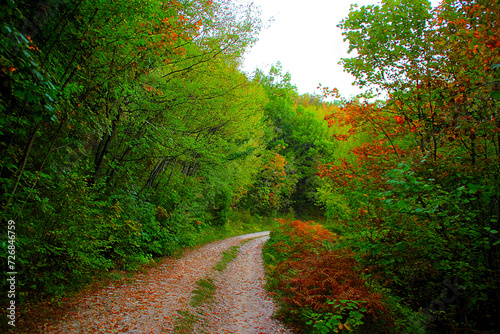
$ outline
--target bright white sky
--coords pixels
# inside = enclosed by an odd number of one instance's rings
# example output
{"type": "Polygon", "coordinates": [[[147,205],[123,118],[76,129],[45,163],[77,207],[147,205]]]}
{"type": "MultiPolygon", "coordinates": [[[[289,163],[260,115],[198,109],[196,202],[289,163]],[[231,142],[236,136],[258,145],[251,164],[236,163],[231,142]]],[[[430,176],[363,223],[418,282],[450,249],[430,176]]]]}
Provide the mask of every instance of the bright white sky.
{"type": "MultiPolygon", "coordinates": [[[[300,94],[309,93],[319,93],[318,84],[332,88],[339,88],[341,96],[348,97],[362,92],[356,87],[352,86],[353,77],[344,71],[342,66],[337,64],[341,58],[348,57],[348,43],[343,41],[341,30],[336,25],[344,18],[348,16],[350,5],[355,2],[360,6],[365,5],[380,4],[380,1],[370,0],[253,0],[254,4],[260,7],[262,11],[262,18],[265,23],[273,16],[274,21],[269,28],[261,31],[259,40],[253,48],[246,54],[242,69],[251,74],[257,67],[267,73],[271,65],[281,61],[284,73],[289,72],[292,78],[292,83],[297,87],[300,94]]],[[[433,5],[437,5],[438,0],[432,0],[433,5]]]]}

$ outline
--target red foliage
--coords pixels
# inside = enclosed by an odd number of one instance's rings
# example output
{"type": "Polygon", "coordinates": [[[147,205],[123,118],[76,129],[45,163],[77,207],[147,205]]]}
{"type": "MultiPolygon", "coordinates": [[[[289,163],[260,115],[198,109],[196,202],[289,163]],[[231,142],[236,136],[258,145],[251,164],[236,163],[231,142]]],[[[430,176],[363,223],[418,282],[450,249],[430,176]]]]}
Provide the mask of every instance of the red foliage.
{"type": "Polygon", "coordinates": [[[344,300],[350,300],[366,302],[367,313],[377,317],[381,315],[385,305],[381,300],[382,296],[378,293],[371,292],[356,269],[357,263],[351,251],[345,250],[336,250],[317,254],[313,252],[300,252],[288,261],[283,262],[276,269],[284,278],[278,285],[278,289],[285,292],[284,302],[304,308],[310,308],[314,310],[333,311],[335,304],[328,304],[327,300],[337,301],[344,300]]]}
{"type": "Polygon", "coordinates": [[[338,140],[342,141],[346,141],[350,138],[349,137],[348,135],[344,135],[340,134],[338,135],[334,134],[333,136],[338,140]]]}
{"type": "Polygon", "coordinates": [[[396,116],[394,117],[397,123],[397,124],[402,125],[406,122],[405,121],[404,117],[400,116],[396,116]]]}
{"type": "Polygon", "coordinates": [[[289,254],[287,259],[278,264],[272,275],[280,279],[276,287],[284,294],[285,309],[291,310],[296,308],[305,309],[311,309],[317,312],[335,312],[335,305],[339,304],[339,300],[349,300],[362,302],[367,311],[365,316],[371,320],[382,318],[389,327],[394,320],[382,299],[383,295],[371,291],[363,278],[353,254],[349,249],[326,250],[323,246],[325,242],[335,243],[342,238],[314,222],[292,221],[280,219],[280,232],[287,237],[288,243],[281,242],[274,244],[274,252],[289,254]],[[328,300],[336,302],[333,304],[327,303],[328,300]]]}

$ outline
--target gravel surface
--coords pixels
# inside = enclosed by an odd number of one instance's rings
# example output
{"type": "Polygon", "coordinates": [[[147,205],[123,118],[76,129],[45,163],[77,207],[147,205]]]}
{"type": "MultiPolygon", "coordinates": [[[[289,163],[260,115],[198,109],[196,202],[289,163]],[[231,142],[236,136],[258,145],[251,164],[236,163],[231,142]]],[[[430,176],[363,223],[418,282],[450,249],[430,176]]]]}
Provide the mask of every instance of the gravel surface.
{"type": "Polygon", "coordinates": [[[203,321],[199,322],[195,328],[195,333],[291,333],[276,320],[271,318],[276,309],[272,300],[264,289],[265,279],[262,256],[262,247],[269,237],[265,236],[250,241],[242,245],[237,258],[229,264],[226,270],[217,278],[218,288],[213,302],[207,308],[207,312],[202,316],[203,321]]]}
{"type": "Polygon", "coordinates": [[[76,309],[67,314],[56,324],[46,324],[39,333],[166,333],[174,331],[179,311],[193,310],[189,304],[196,281],[205,277],[215,277],[217,284],[217,289],[212,303],[198,307],[205,310],[194,326],[193,333],[289,333],[275,320],[270,317],[276,309],[272,301],[267,295],[263,287],[265,279],[261,253],[262,247],[268,237],[268,231],[235,237],[212,243],[188,251],[179,259],[167,258],[157,267],[144,274],[138,274],[134,283],[122,285],[118,287],[109,286],[78,300],[76,309]],[[223,252],[245,240],[255,238],[242,245],[238,257],[221,273],[214,272],[213,268],[220,259],[223,252]]]}

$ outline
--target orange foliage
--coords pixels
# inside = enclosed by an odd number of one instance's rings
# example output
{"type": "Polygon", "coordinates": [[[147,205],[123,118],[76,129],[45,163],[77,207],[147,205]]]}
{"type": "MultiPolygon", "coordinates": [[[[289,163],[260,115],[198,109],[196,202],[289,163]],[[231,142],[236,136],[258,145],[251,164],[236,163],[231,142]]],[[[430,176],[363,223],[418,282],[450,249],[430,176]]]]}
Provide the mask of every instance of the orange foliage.
{"type": "Polygon", "coordinates": [[[338,140],[342,141],[346,141],[350,138],[349,137],[348,135],[337,134],[339,135],[335,134],[333,136],[338,140]]]}
{"type": "Polygon", "coordinates": [[[339,159],[339,164],[331,163],[320,166],[317,175],[323,178],[327,178],[335,186],[339,189],[357,189],[358,185],[375,185],[383,189],[387,189],[387,179],[386,172],[388,169],[395,168],[398,161],[393,159],[395,154],[401,155],[405,154],[405,151],[396,146],[389,146],[382,144],[386,141],[381,140],[375,142],[365,143],[352,149],[352,153],[356,156],[356,164],[352,164],[344,159],[339,159]]]}
{"type": "Polygon", "coordinates": [[[404,118],[405,117],[400,116],[396,116],[394,117],[397,123],[397,124],[402,125],[403,125],[405,121],[404,118]]]}
{"type": "Polygon", "coordinates": [[[370,321],[381,317],[389,326],[395,322],[382,299],[383,295],[371,291],[362,276],[352,250],[346,249],[326,250],[323,246],[325,242],[334,243],[338,242],[342,238],[320,225],[313,222],[295,221],[280,219],[280,231],[286,238],[287,242],[282,241],[274,244],[274,252],[288,254],[288,258],[277,265],[272,275],[280,278],[277,287],[284,294],[285,311],[297,308],[314,310],[318,312],[336,312],[335,305],[339,304],[341,299],[362,302],[367,311],[365,317],[370,321]],[[328,300],[335,301],[333,304],[327,303],[328,300]]]}

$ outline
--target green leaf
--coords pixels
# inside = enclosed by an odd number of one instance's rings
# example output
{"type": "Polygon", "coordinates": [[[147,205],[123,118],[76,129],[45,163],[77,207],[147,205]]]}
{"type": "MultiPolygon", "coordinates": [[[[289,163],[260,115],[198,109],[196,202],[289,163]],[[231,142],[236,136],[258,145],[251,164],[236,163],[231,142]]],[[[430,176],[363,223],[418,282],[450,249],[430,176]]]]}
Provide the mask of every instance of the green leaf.
{"type": "Polygon", "coordinates": [[[500,100],[500,91],[496,90],[495,90],[491,92],[490,93],[490,97],[496,99],[496,100],[500,100]]]}

